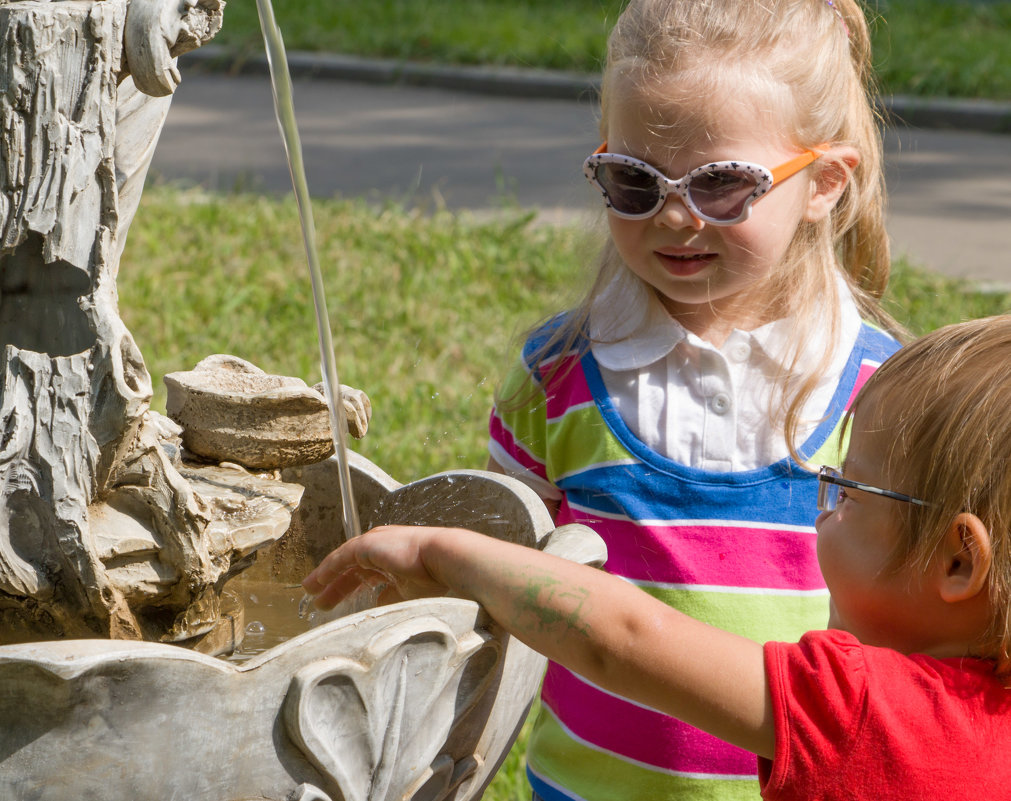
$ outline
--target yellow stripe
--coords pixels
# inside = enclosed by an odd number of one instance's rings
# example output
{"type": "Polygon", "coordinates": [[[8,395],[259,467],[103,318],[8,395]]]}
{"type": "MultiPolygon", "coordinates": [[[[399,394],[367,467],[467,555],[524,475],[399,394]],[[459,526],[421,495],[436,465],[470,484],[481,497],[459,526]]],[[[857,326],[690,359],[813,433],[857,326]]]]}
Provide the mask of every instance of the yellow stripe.
{"type": "Polygon", "coordinates": [[[830,435],[816,452],[812,455],[807,464],[815,470],[824,464],[836,468],[841,467],[843,457],[848,447],[850,432],[848,427],[841,442],[839,434],[842,423],[841,419],[830,435]]]}
{"type": "Polygon", "coordinates": [[[526,383],[528,375],[524,365],[521,363],[509,372],[498,395],[501,400],[496,412],[511,433],[519,447],[520,443],[537,461],[543,462],[546,457],[546,406],[542,392],[536,384],[526,383]],[[513,405],[520,401],[524,402],[521,407],[515,409],[513,405]]]}
{"type": "Polygon", "coordinates": [[[779,641],[795,642],[807,631],[825,629],[828,621],[828,595],[799,595],[728,593],[710,590],[698,590],[643,587],[646,592],[696,619],[721,629],[747,637],[758,642],[779,641]]]}
{"type": "Polygon", "coordinates": [[[669,773],[624,761],[610,754],[592,749],[572,740],[549,712],[543,707],[534,725],[529,744],[528,762],[536,774],[565,788],[570,792],[595,801],[628,801],[633,798],[648,801],[663,801],[667,799],[691,799],[695,801],[757,801],[759,794],[757,779],[729,779],[697,778],[669,773]]]}
{"type": "Polygon", "coordinates": [[[570,410],[557,420],[549,423],[547,435],[551,460],[548,466],[548,475],[553,480],[598,464],[616,461],[626,461],[632,458],[629,452],[612,434],[593,403],[583,407],[570,410]]]}

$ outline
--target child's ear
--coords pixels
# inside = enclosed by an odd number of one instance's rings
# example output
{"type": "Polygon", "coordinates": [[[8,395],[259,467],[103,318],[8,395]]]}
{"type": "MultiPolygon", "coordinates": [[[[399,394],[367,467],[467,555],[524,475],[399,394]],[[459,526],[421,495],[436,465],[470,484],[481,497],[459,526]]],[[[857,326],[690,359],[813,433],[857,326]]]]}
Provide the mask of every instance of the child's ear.
{"type": "Polygon", "coordinates": [[[940,577],[940,594],[943,600],[950,602],[964,601],[974,597],[986,588],[992,560],[991,540],[987,528],[977,516],[969,513],[960,513],[954,517],[945,532],[939,551],[943,573],[940,577]]]}
{"type": "Polygon", "coordinates": [[[852,172],[860,162],[859,152],[853,147],[839,145],[831,148],[814,163],[815,174],[812,183],[812,193],[809,199],[804,218],[806,222],[818,222],[830,213],[849,182],[852,172]]]}

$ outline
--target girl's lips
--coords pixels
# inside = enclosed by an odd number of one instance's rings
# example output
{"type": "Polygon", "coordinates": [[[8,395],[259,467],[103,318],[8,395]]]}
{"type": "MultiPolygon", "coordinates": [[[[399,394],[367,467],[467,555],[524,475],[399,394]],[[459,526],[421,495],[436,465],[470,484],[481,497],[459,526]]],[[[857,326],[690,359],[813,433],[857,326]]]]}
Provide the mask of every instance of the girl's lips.
{"type": "Polygon", "coordinates": [[[717,257],[717,253],[690,251],[655,251],[655,254],[668,271],[674,276],[691,276],[701,271],[717,257]]]}

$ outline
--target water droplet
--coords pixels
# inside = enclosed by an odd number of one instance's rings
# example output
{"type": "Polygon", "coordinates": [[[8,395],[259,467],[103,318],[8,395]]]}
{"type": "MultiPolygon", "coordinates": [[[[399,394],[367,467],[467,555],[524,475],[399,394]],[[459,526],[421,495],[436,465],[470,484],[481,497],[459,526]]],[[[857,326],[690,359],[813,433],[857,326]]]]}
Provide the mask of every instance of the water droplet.
{"type": "Polygon", "coordinates": [[[266,630],[264,624],[258,621],[252,621],[245,627],[245,632],[250,635],[262,635],[266,630]]]}
{"type": "Polygon", "coordinates": [[[311,605],[313,600],[313,596],[307,593],[306,593],[299,603],[298,610],[298,617],[304,619],[309,614],[311,605]]]}

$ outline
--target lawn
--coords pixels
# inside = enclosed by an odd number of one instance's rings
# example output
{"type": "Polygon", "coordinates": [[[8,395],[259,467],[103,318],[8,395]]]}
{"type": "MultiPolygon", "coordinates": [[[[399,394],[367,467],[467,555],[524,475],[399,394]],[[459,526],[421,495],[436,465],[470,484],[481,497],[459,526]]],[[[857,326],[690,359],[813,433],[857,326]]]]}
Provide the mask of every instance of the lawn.
{"type": "MultiPolygon", "coordinates": [[[[275,0],[275,12],[289,50],[318,51],[455,64],[508,65],[595,73],[599,71],[607,32],[625,3],[620,0],[485,0],[373,0],[367,4],[348,0],[275,0]]],[[[1011,3],[1001,0],[873,0],[868,4],[877,70],[884,93],[1011,99],[1011,3]]],[[[225,11],[225,26],[216,41],[239,54],[261,53],[263,48],[253,0],[232,0],[225,11]]]]}

